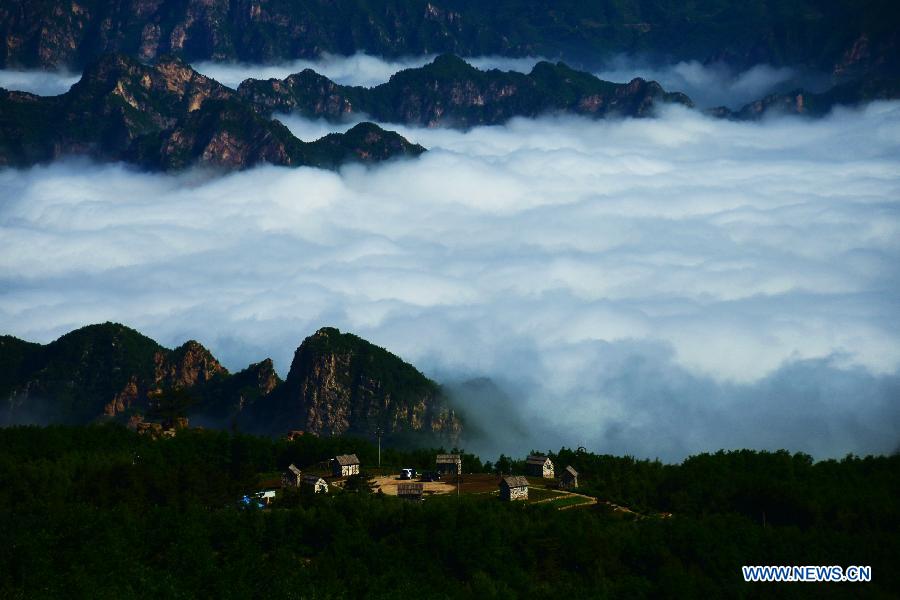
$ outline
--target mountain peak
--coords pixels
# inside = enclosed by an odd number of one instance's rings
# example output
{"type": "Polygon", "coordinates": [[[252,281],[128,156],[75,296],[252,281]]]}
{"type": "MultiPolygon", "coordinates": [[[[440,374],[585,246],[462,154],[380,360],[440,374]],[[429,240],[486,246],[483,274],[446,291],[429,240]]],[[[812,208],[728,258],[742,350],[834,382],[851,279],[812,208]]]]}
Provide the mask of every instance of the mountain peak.
{"type": "Polygon", "coordinates": [[[102,323],[87,325],[67,333],[61,336],[50,344],[74,344],[91,343],[97,341],[109,341],[113,342],[125,340],[146,344],[155,347],[159,347],[155,341],[136,330],[119,323],[107,321],[102,323]]]}
{"type": "Polygon", "coordinates": [[[290,427],[320,434],[336,435],[348,433],[370,437],[377,427],[390,434],[413,433],[437,435],[455,439],[461,429],[459,420],[448,406],[437,384],[426,377],[413,366],[392,353],[353,334],[343,333],[335,327],[324,327],[307,337],[296,350],[288,375],[279,393],[280,414],[290,419],[290,427]]]}
{"type": "MultiPolygon", "coordinates": [[[[243,169],[262,163],[290,166],[304,165],[335,169],[347,160],[373,162],[399,156],[415,156],[425,150],[390,132],[328,136],[324,141],[306,143],[296,138],[281,122],[270,118],[268,107],[199,73],[177,57],[162,57],[152,66],[121,54],[106,54],[92,62],[81,79],[66,93],[52,98],[0,92],[0,114],[10,117],[0,120],[0,165],[26,166],[68,154],[88,154],[99,160],[127,160],[152,169],[177,170],[200,164],[228,169],[243,169]]],[[[262,84],[284,85],[276,79],[262,84]]],[[[244,89],[255,84],[245,81],[244,89]]]]}
{"type": "Polygon", "coordinates": [[[431,71],[439,70],[445,73],[459,72],[467,74],[479,70],[455,54],[449,53],[445,53],[437,56],[427,67],[431,67],[431,71]]]}

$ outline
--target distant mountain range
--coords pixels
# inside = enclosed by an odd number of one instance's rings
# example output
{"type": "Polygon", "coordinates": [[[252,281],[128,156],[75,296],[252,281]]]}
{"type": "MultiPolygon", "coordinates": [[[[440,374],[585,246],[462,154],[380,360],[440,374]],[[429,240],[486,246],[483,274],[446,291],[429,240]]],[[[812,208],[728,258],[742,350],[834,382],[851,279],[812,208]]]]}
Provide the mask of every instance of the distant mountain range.
{"type": "Polygon", "coordinates": [[[157,170],[175,170],[197,165],[239,169],[263,163],[287,166],[311,166],[334,168],[351,161],[370,163],[400,157],[416,157],[426,149],[372,123],[361,123],[342,134],[331,134],[313,142],[299,141],[272,113],[291,112],[338,121],[354,114],[365,114],[383,121],[429,126],[443,125],[460,127],[501,123],[511,118],[561,112],[602,117],[609,115],[648,117],[660,103],[692,104],[685,94],[665,92],[657,83],[636,79],[628,84],[614,84],[561,64],[538,63],[530,74],[478,70],[456,56],[442,55],[424,67],[398,72],[385,84],[371,88],[340,86],[310,70],[279,80],[247,80],[235,91],[197,72],[177,58],[163,56],[150,66],[123,54],[107,54],[89,65],[81,78],[65,95],[49,97],[0,89],[0,165],[26,166],[68,155],[86,155],[99,160],[124,161],[157,170]]]}
{"type": "MultiPolygon", "coordinates": [[[[237,170],[260,164],[336,168],[348,162],[374,163],[399,157],[416,157],[427,149],[373,123],[363,122],[343,134],[334,133],[312,142],[299,141],[273,114],[291,113],[338,122],[363,115],[377,120],[416,126],[465,128],[503,123],[514,117],[534,117],[550,114],[573,114],[594,117],[649,117],[663,104],[694,105],[686,94],[664,90],[658,83],[637,78],[626,84],[608,82],[560,63],[538,62],[529,74],[477,69],[455,55],[442,55],[422,67],[402,70],[380,85],[370,88],[340,85],[309,69],[282,79],[246,80],[235,91],[199,73],[176,57],[162,57],[150,66],[124,54],[107,54],[90,64],[79,81],[65,94],[49,97],[0,89],[0,166],[27,166],[70,155],[85,155],[100,160],[129,162],[152,170],[176,170],[198,165],[237,170]]],[[[722,107],[706,111],[712,115],[734,119],[756,119],[773,112],[821,116],[838,104],[854,105],[872,100],[900,98],[900,78],[873,78],[846,82],[824,93],[812,94],[803,90],[763,98],[735,111],[722,107]]]]}
{"type": "Polygon", "coordinates": [[[562,63],[538,62],[529,74],[496,70],[481,71],[455,55],[442,55],[423,67],[403,70],[392,76],[388,82],[371,88],[342,86],[309,69],[281,80],[245,80],[237,90],[241,96],[270,111],[295,112],[307,117],[337,120],[353,113],[364,114],[379,121],[430,127],[439,126],[465,127],[499,124],[517,116],[530,117],[553,113],[564,113],[603,117],[609,115],[640,117],[649,116],[660,103],[676,103],[692,107],[692,101],[683,93],[668,93],[656,82],[636,79],[625,85],[602,80],[589,73],[575,70],[562,63]]]}
{"type": "Polygon", "coordinates": [[[185,416],[194,424],[280,436],[293,429],[316,435],[348,434],[372,437],[377,428],[395,439],[456,443],[464,425],[439,385],[396,356],[356,336],[325,327],[304,340],[296,352],[286,380],[281,381],[268,358],[232,375],[199,342],[189,341],[172,351],[123,324],[106,323],[77,329],[44,346],[9,336],[0,336],[0,425],[35,423],[83,424],[100,421],[117,421],[135,426],[143,422],[170,422],[185,416]]]}
{"type": "Polygon", "coordinates": [[[813,93],[803,89],[798,89],[785,93],[771,94],[745,105],[741,108],[733,111],[725,107],[719,107],[707,111],[710,115],[737,120],[755,120],[771,114],[801,115],[815,117],[824,116],[837,106],[847,106],[851,107],[878,100],[890,100],[900,98],[900,78],[877,78],[856,80],[835,86],[825,92],[813,93]]]}
{"type": "Polygon", "coordinates": [[[446,53],[462,55],[546,56],[593,68],[617,53],[666,62],[697,60],[705,63],[720,62],[742,69],[761,63],[805,68],[832,74],[836,79],[900,75],[900,6],[894,0],[762,0],[681,2],[677,0],[603,0],[589,3],[578,0],[531,0],[480,2],[465,0],[201,0],[7,0],[0,5],[0,29],[4,43],[0,50],[0,68],[28,67],[81,69],[106,52],[120,52],[148,61],[172,53],[187,61],[206,60],[264,62],[317,57],[326,52],[348,55],[360,51],[388,57],[446,53]]]}

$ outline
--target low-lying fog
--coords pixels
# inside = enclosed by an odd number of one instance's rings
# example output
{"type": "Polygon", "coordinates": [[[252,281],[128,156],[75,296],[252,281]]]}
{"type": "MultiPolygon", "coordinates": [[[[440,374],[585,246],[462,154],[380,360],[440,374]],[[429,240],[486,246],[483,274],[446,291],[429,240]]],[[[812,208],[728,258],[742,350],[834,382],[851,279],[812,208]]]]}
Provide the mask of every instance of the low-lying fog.
{"type": "MultiPolygon", "coordinates": [[[[512,436],[500,417],[486,427],[496,437],[472,446],[487,454],[583,445],[593,450],[675,460],[699,451],[735,447],[800,449],[821,457],[896,450],[900,437],[900,103],[877,103],[858,111],[841,110],[823,120],[773,119],[754,124],[718,121],[675,107],[656,119],[605,121],[566,118],[523,120],[464,132],[391,127],[432,150],[417,160],[331,171],[264,167],[224,176],[195,171],[178,175],[144,174],[124,166],[73,160],[25,170],[0,170],[0,331],[43,343],[84,324],[114,319],[172,346],[196,337],[233,370],[270,355],[283,375],[299,341],[324,324],[351,331],[393,351],[442,382],[489,376],[504,390],[530,432],[512,436]]],[[[335,129],[325,124],[283,116],[284,122],[304,140],[335,129]]]]}

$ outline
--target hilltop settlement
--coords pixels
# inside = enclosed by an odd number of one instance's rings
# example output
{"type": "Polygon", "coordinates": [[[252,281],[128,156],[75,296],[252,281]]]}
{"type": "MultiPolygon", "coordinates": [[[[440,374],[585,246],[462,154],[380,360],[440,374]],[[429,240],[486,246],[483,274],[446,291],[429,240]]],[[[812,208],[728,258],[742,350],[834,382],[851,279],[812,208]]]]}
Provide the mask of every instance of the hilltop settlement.
{"type": "Polygon", "coordinates": [[[418,502],[430,497],[448,494],[494,496],[503,501],[529,501],[529,488],[533,489],[530,501],[568,509],[577,506],[590,506],[597,502],[596,498],[577,493],[577,471],[571,466],[566,467],[559,478],[554,477],[553,464],[549,456],[529,455],[524,462],[528,476],[497,473],[463,473],[463,455],[441,453],[434,456],[433,470],[418,471],[415,467],[387,468],[380,466],[370,466],[371,476],[361,470],[361,463],[356,454],[340,454],[302,469],[291,462],[279,477],[267,479],[261,489],[244,496],[241,501],[245,506],[263,509],[276,505],[278,497],[293,493],[308,495],[335,493],[358,487],[361,477],[372,492],[418,502]],[[541,468],[535,470],[535,463],[541,468]]]}

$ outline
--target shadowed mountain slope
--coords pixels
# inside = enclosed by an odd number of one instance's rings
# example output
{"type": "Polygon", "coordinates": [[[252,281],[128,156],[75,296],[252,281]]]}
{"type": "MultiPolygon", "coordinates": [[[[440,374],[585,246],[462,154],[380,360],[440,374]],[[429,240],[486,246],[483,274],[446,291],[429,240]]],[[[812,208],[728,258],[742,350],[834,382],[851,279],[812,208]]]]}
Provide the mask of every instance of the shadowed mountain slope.
{"type": "Polygon", "coordinates": [[[676,103],[692,106],[690,99],[682,93],[668,93],[656,82],[636,79],[625,85],[601,80],[591,74],[572,69],[562,63],[539,62],[529,74],[496,70],[481,71],[454,55],[441,55],[426,66],[399,71],[386,83],[370,88],[339,85],[309,69],[283,79],[245,80],[237,90],[241,96],[268,111],[295,112],[307,117],[339,120],[352,113],[363,114],[382,122],[395,122],[429,127],[443,125],[462,127],[500,124],[516,116],[533,117],[550,113],[567,113],[597,117],[614,116],[648,117],[659,103],[676,103]]]}
{"type": "Polygon", "coordinates": [[[290,166],[314,166],[334,168],[347,161],[372,162],[400,156],[417,156],[425,149],[369,123],[351,134],[337,134],[310,143],[296,139],[284,125],[261,114],[257,107],[244,101],[232,90],[200,74],[179,60],[168,56],[149,66],[123,55],[105,55],[87,68],[81,79],[66,93],[52,98],[0,89],[0,165],[26,166],[68,155],[82,155],[109,161],[123,160],[156,170],[180,169],[194,165],[239,169],[262,163],[290,166]]]}
{"type": "Polygon", "coordinates": [[[0,5],[0,67],[82,68],[104,52],[122,52],[146,60],[173,53],[187,60],[226,60],[258,63],[317,57],[325,52],[349,55],[359,51],[385,56],[404,56],[451,52],[463,56],[491,55],[560,57],[566,60],[597,63],[617,54],[641,55],[655,61],[676,62],[683,60],[725,63],[740,70],[761,63],[802,67],[833,74],[839,78],[897,73],[900,63],[900,10],[893,0],[750,0],[740,1],[700,0],[688,3],[672,0],[603,0],[594,2],[526,0],[479,2],[468,0],[265,0],[77,0],[7,0],[0,5]]]}

